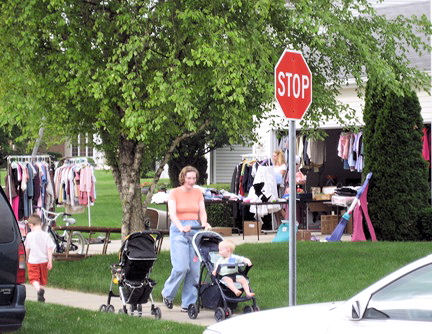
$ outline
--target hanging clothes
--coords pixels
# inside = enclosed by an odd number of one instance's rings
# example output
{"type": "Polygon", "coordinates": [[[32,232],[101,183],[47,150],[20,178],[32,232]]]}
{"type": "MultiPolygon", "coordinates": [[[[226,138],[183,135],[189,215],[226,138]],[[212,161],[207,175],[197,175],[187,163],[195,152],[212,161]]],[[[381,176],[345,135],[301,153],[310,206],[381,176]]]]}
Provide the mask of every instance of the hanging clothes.
{"type": "Polygon", "coordinates": [[[41,161],[34,163],[31,161],[40,157],[24,156],[8,156],[8,173],[6,177],[6,194],[11,204],[13,211],[18,222],[30,216],[35,211],[36,207],[50,208],[53,202],[54,197],[51,189],[46,189],[46,185],[52,185],[52,179],[49,174],[49,164],[45,161],[41,161]],[[41,178],[44,179],[43,189],[44,195],[41,199],[41,178]],[[46,171],[45,176],[40,173],[42,168],[46,171]],[[11,159],[18,159],[16,161],[11,159]],[[48,194],[46,197],[47,190],[48,194]],[[9,198],[11,195],[12,199],[9,198]]]}
{"type": "Polygon", "coordinates": [[[430,162],[431,152],[431,148],[430,135],[428,132],[427,128],[423,128],[422,147],[422,155],[425,160],[430,162]]]}
{"type": "Polygon", "coordinates": [[[72,163],[68,163],[56,169],[54,175],[54,182],[52,186],[56,202],[61,205],[68,205],[72,207],[87,206],[90,199],[90,204],[95,202],[96,198],[96,193],[95,188],[96,178],[94,174],[93,167],[86,163],[80,163],[76,164],[72,163]]]}
{"type": "MultiPolygon", "coordinates": [[[[278,199],[277,187],[274,168],[273,166],[266,166],[260,165],[257,170],[254,180],[253,187],[251,187],[248,195],[247,200],[253,203],[271,202],[278,199]]],[[[256,216],[261,217],[274,212],[280,211],[281,207],[277,204],[273,205],[262,205],[258,206],[250,205],[250,212],[255,214],[256,216]]]]}
{"type": "Polygon", "coordinates": [[[311,139],[309,142],[307,149],[307,152],[310,159],[310,164],[314,167],[319,167],[323,165],[326,159],[326,149],[325,142],[321,140],[317,140],[311,139]]]}

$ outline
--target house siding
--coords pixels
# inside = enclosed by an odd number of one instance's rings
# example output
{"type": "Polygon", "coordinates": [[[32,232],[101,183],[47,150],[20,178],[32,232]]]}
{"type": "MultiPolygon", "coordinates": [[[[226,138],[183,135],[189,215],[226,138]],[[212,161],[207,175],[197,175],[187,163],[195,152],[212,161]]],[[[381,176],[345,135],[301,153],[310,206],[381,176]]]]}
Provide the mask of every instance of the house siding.
{"type": "Polygon", "coordinates": [[[233,145],[232,148],[228,147],[220,148],[216,150],[211,153],[210,183],[230,183],[233,173],[235,166],[241,162],[243,154],[252,154],[252,146],[248,147],[239,145],[233,145]]]}

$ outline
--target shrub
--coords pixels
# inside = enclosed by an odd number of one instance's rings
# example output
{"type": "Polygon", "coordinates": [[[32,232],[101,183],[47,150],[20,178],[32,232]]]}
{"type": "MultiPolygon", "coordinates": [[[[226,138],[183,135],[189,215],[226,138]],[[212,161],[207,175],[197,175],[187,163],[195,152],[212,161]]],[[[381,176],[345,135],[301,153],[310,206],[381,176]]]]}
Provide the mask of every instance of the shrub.
{"type": "Polygon", "coordinates": [[[421,240],[430,241],[432,240],[432,209],[431,207],[427,207],[419,212],[417,220],[418,224],[418,228],[420,232],[421,240]]]}
{"type": "Polygon", "coordinates": [[[223,190],[230,191],[230,184],[224,183],[216,183],[214,184],[210,184],[205,187],[210,188],[211,188],[219,190],[223,190]]]}
{"type": "Polygon", "coordinates": [[[233,227],[232,205],[225,203],[218,203],[216,204],[210,204],[206,205],[206,210],[208,218],[208,222],[211,226],[226,227],[233,227]]]}
{"type": "Polygon", "coordinates": [[[377,236],[378,240],[418,240],[422,238],[416,219],[418,212],[427,207],[429,190],[426,164],[422,156],[422,135],[423,121],[421,115],[421,108],[416,93],[412,91],[405,91],[404,96],[398,96],[383,84],[376,80],[370,79],[367,86],[364,116],[365,126],[363,139],[365,163],[364,174],[372,170],[373,174],[370,182],[368,195],[369,211],[377,236]]]}

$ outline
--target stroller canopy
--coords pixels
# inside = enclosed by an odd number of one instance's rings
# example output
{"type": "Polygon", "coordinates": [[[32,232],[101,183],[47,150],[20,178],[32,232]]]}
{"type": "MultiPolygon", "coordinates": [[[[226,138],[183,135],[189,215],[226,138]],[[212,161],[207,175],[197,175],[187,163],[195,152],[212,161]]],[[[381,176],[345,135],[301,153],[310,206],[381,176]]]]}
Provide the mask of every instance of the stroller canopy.
{"type": "Polygon", "coordinates": [[[224,239],[218,233],[209,231],[200,231],[194,235],[192,242],[193,242],[193,246],[197,255],[201,261],[207,262],[211,262],[210,252],[218,252],[218,244],[224,239]]]}
{"type": "Polygon", "coordinates": [[[142,232],[137,232],[129,235],[123,244],[120,251],[122,256],[124,256],[131,260],[154,260],[157,256],[155,247],[155,243],[157,239],[151,233],[146,231],[142,232]]]}

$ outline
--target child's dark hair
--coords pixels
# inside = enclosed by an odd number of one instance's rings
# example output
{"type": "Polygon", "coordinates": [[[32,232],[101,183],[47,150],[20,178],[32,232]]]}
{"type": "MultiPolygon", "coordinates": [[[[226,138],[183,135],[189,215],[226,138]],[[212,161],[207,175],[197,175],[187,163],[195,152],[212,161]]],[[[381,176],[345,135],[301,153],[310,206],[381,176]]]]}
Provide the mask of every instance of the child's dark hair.
{"type": "Polygon", "coordinates": [[[38,214],[34,213],[28,218],[28,223],[34,225],[41,225],[42,223],[42,221],[38,214]]]}

